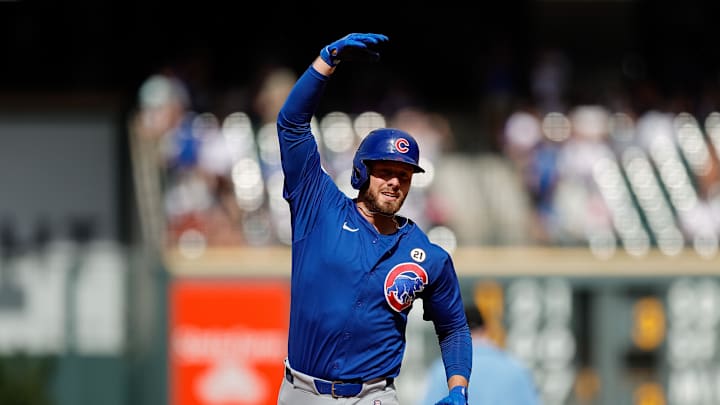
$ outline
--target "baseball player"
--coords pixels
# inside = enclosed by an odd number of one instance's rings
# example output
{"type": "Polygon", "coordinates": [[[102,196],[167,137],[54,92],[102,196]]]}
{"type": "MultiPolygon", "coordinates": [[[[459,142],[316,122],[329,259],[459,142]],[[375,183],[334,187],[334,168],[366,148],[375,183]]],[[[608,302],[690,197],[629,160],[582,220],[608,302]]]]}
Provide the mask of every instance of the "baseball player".
{"type": "Polygon", "coordinates": [[[351,185],[360,192],[355,199],[346,196],[323,169],[310,122],[328,81],[340,62],[355,60],[378,60],[379,47],[389,39],[385,35],[352,33],[328,45],[298,79],[278,115],[277,125],[284,176],[283,194],[291,210],[292,246],[291,302],[288,348],[284,376],[278,397],[279,405],[350,404],[399,405],[393,379],[399,374],[405,349],[407,317],[415,299],[422,298],[424,319],[434,322],[448,382],[448,395],[436,404],[467,404],[466,392],[471,369],[472,346],[458,281],[452,259],[446,251],[429,241],[425,234],[412,220],[397,215],[409,191],[414,173],[421,172],[418,143],[410,134],[391,127],[373,130],[363,139],[354,156],[351,185]]]}

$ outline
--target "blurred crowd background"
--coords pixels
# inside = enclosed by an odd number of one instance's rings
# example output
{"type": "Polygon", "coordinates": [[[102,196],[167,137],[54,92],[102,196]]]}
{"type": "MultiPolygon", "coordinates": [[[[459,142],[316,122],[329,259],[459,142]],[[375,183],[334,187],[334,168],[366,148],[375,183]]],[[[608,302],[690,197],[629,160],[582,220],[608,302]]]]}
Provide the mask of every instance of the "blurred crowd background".
{"type": "MultiPolygon", "coordinates": [[[[397,126],[419,137],[428,174],[415,176],[417,189],[404,210],[450,250],[457,246],[504,245],[588,246],[599,256],[611,256],[618,246],[639,257],[655,246],[670,256],[689,246],[710,259],[717,253],[720,226],[718,74],[712,52],[701,52],[705,38],[694,23],[685,26],[677,19],[702,18],[705,7],[666,8],[667,15],[641,2],[559,2],[538,2],[517,10],[492,10],[489,14],[518,18],[512,28],[447,14],[452,30],[439,14],[433,19],[444,28],[442,37],[428,28],[408,22],[412,36],[393,26],[391,43],[380,66],[344,65],[314,120],[327,171],[352,195],[347,185],[352,154],[362,136],[378,126],[397,126]],[[544,20],[553,27],[542,30],[536,40],[530,27],[544,20]],[[610,24],[622,16],[632,27],[610,24]],[[665,23],[678,25],[666,32],[665,23]]],[[[204,246],[242,244],[257,246],[289,243],[288,211],[282,198],[274,120],[291,85],[308,63],[273,58],[259,70],[250,87],[212,86],[197,80],[213,78],[213,70],[197,70],[201,56],[191,55],[197,59],[164,66],[141,83],[136,117],[130,130],[147,145],[153,142],[161,171],[161,197],[166,216],[164,241],[194,255],[204,246]]],[[[291,52],[297,36],[289,43],[277,53],[291,52]]]]}
{"type": "MultiPolygon", "coordinates": [[[[326,41],[352,31],[382,31],[391,37],[379,64],[342,66],[316,116],[316,126],[327,168],[342,187],[347,183],[348,157],[364,134],[376,126],[392,124],[418,136],[430,174],[416,177],[418,188],[405,210],[447,245],[588,245],[600,255],[609,255],[618,246],[638,256],[655,246],[669,255],[688,245],[705,257],[716,254],[720,229],[718,174],[720,71],[711,18],[718,7],[710,2],[676,2],[624,1],[535,1],[488,5],[479,13],[448,5],[422,8],[400,3],[362,9],[338,20],[333,6],[297,5],[222,13],[211,5],[187,7],[159,2],[57,5],[19,1],[3,3],[0,24],[7,57],[0,71],[0,101],[7,111],[104,108],[117,122],[117,192],[122,207],[136,204],[130,194],[139,192],[143,228],[158,221],[158,208],[166,215],[146,237],[166,245],[275,245],[288,243],[287,212],[280,198],[273,124],[275,115],[292,84],[326,41]]],[[[110,238],[132,239],[131,210],[119,208],[110,238]]],[[[19,233],[29,233],[29,225],[20,225],[19,233]]]]}
{"type": "MultiPolygon", "coordinates": [[[[457,246],[518,245],[588,246],[600,255],[613,255],[616,245],[639,257],[655,246],[668,255],[679,254],[685,246],[692,246],[700,255],[710,258],[717,253],[720,230],[720,180],[717,155],[720,148],[720,113],[712,109],[703,116],[684,110],[651,109],[637,113],[629,104],[618,109],[600,103],[562,107],[563,66],[551,64],[538,67],[536,87],[547,86],[552,97],[518,109],[509,109],[497,117],[500,151],[463,151],[465,142],[456,138],[451,120],[443,114],[412,106],[398,109],[388,116],[372,109],[355,114],[337,110],[315,117],[314,125],[327,171],[350,196],[356,195],[348,186],[353,153],[362,137],[375,127],[394,126],[418,136],[423,160],[429,171],[414,178],[416,190],[403,210],[451,250],[457,246]],[[544,75],[557,76],[556,84],[544,75]]],[[[248,111],[236,111],[223,116],[207,111],[188,110],[188,89],[174,76],[154,75],[143,84],[140,93],[141,108],[132,129],[138,143],[134,153],[140,155],[142,147],[152,152],[144,166],[161,171],[158,184],[166,218],[165,231],[151,239],[165,238],[167,244],[194,249],[200,246],[290,244],[289,213],[282,197],[282,179],[274,118],[297,76],[292,71],[280,68],[269,73],[252,103],[261,120],[255,123],[248,111]]],[[[159,210],[150,210],[144,222],[151,222],[159,210]]],[[[149,172],[140,172],[137,177],[145,183],[149,172]]]]}

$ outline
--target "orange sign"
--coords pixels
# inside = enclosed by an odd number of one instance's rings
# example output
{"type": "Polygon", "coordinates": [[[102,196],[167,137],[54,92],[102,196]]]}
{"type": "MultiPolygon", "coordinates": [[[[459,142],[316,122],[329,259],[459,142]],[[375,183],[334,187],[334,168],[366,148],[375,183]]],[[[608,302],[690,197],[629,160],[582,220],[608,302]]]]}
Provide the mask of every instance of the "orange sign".
{"type": "Polygon", "coordinates": [[[287,353],[287,332],[289,321],[289,283],[278,281],[264,281],[214,280],[178,280],[171,283],[170,298],[169,368],[170,378],[170,405],[276,405],[278,391],[284,374],[283,361],[287,353]]]}

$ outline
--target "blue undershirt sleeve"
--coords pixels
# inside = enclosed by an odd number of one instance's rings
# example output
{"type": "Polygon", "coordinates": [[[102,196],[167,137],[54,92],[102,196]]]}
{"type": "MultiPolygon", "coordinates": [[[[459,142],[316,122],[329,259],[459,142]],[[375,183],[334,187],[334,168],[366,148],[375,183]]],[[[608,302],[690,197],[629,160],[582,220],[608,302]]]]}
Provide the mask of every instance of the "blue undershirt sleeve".
{"type": "Polygon", "coordinates": [[[446,336],[440,338],[439,344],[447,378],[453,375],[460,375],[469,380],[472,366],[472,344],[469,327],[465,326],[465,328],[458,329],[446,336]]]}

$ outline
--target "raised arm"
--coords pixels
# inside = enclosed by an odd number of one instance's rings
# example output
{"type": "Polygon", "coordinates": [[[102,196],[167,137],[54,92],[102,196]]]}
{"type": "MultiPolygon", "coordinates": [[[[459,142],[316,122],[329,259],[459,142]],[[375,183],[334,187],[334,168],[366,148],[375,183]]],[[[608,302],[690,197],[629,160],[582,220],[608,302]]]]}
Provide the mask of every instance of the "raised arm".
{"type": "Polygon", "coordinates": [[[317,152],[317,146],[310,130],[310,123],[330,76],[334,73],[338,64],[344,61],[362,60],[367,61],[375,61],[379,58],[378,45],[387,41],[388,37],[381,34],[368,34],[353,33],[331,43],[321,49],[319,55],[296,82],[279,113],[277,119],[277,126],[280,145],[283,169],[286,177],[286,185],[290,191],[303,179],[304,175],[302,171],[309,158],[317,152]]]}

